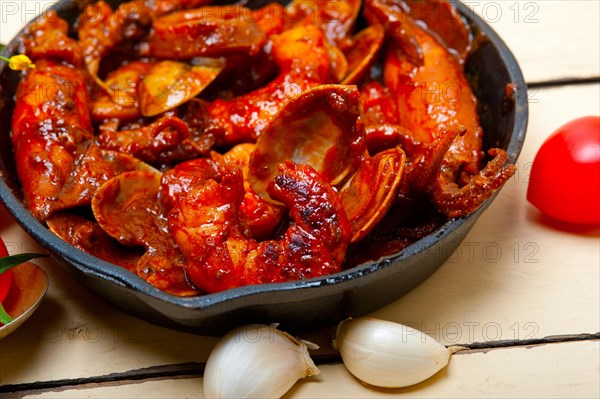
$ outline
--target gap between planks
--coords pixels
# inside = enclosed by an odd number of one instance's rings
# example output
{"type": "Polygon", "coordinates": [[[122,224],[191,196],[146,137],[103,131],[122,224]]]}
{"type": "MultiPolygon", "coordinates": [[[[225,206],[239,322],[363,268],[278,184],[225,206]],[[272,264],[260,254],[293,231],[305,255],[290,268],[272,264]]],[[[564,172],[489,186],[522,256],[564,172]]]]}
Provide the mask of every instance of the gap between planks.
{"type": "MultiPolygon", "coordinates": [[[[201,377],[204,371],[205,363],[184,363],[169,365],[157,366],[101,376],[76,379],[67,379],[0,386],[0,391],[5,399],[14,399],[50,391],[57,392],[74,389],[87,389],[101,387],[119,386],[125,384],[144,381],[157,381],[171,379],[184,379],[201,377]]],[[[582,341],[593,341],[600,340],[600,332],[590,334],[548,336],[540,339],[495,341],[457,345],[452,346],[462,346],[466,348],[454,355],[464,355],[514,348],[530,347],[553,344],[582,341]]],[[[341,364],[341,359],[337,353],[312,356],[317,365],[341,364]]]]}
{"type": "Polygon", "coordinates": [[[580,85],[595,84],[600,83],[600,76],[594,76],[596,77],[580,78],[564,78],[545,81],[535,82],[528,82],[527,85],[528,88],[551,88],[567,86],[572,85],[580,85]]]}

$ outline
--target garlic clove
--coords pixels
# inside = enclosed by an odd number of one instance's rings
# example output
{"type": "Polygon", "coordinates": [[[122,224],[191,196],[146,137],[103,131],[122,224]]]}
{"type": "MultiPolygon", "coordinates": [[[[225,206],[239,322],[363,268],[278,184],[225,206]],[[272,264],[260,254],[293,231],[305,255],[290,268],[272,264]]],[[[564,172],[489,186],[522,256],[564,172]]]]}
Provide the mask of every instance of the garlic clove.
{"type": "Polygon", "coordinates": [[[209,356],[204,373],[204,397],[209,398],[281,398],[299,379],[318,374],[319,370],[308,354],[308,347],[315,348],[314,344],[298,340],[273,326],[259,325],[248,325],[234,330],[223,337],[217,344],[209,356]]]}
{"type": "Polygon", "coordinates": [[[392,322],[370,318],[359,318],[342,321],[338,326],[332,346],[339,351],[345,366],[355,377],[369,384],[380,387],[393,388],[405,387],[419,383],[434,375],[448,364],[451,354],[457,351],[456,348],[447,348],[428,335],[408,326],[392,322]]]}

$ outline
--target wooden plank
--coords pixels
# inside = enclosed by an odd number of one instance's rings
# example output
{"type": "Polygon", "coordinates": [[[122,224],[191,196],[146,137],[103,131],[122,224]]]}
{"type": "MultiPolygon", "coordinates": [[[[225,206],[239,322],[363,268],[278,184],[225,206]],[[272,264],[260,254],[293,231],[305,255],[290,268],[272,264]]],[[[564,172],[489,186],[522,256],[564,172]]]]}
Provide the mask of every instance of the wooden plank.
{"type": "Polygon", "coordinates": [[[516,57],[522,69],[527,82],[537,82],[567,78],[600,77],[600,2],[593,0],[510,0],[464,0],[462,1],[470,10],[483,18],[503,39],[516,57]]]}
{"type": "MultiPolygon", "coordinates": [[[[503,191],[477,224],[462,246],[440,270],[409,294],[377,312],[375,316],[419,327],[446,344],[464,343],[493,340],[539,338],[552,335],[600,332],[599,263],[599,243],[596,231],[584,234],[563,231],[541,223],[535,210],[525,201],[526,179],[530,163],[544,138],[559,125],[576,116],[595,112],[600,108],[597,85],[538,90],[532,95],[530,132],[519,163],[519,174],[503,191]],[[499,257],[494,251],[498,247],[503,251],[499,257]]],[[[0,341],[0,383],[7,384],[96,376],[160,365],[205,361],[216,340],[160,328],[128,316],[100,300],[78,285],[63,271],[49,261],[41,262],[50,275],[51,286],[48,294],[37,313],[15,334],[0,341]]],[[[5,211],[0,209],[0,235],[5,238],[11,253],[39,249],[16,224],[10,221],[5,211]]],[[[327,352],[331,331],[319,331],[304,337],[318,342],[327,352]]]]}
{"type": "MultiPolygon", "coordinates": [[[[458,398],[479,397],[507,398],[518,397],[538,398],[561,397],[596,398],[600,395],[600,377],[598,365],[600,341],[584,341],[529,347],[520,347],[487,351],[472,351],[455,355],[448,366],[429,380],[415,386],[402,389],[377,389],[361,384],[341,364],[322,366],[320,375],[296,384],[284,398],[383,398],[404,397],[425,398],[454,397],[458,398]]],[[[179,378],[173,379],[79,387],[32,393],[23,397],[30,399],[73,398],[92,398],[99,397],[109,399],[139,397],[149,398],[202,397],[202,378],[179,378]]]]}
{"type": "Polygon", "coordinates": [[[339,365],[322,367],[322,374],[310,382],[299,384],[289,394],[289,398],[309,398],[313,397],[326,398],[384,398],[408,396],[418,398],[458,398],[477,397],[506,398],[521,397],[533,398],[564,397],[598,397],[600,378],[598,374],[598,357],[600,353],[600,342],[589,342],[549,345],[530,348],[515,348],[459,355],[453,357],[448,367],[427,381],[410,388],[391,390],[382,390],[370,388],[360,383],[339,365]]]}
{"type": "MultiPolygon", "coordinates": [[[[600,76],[600,2],[593,0],[511,0],[462,0],[469,10],[483,18],[505,41],[520,63],[528,82],[538,82],[557,79],[596,77],[600,76]]],[[[36,15],[47,10],[56,0],[25,1],[0,1],[0,42],[7,43],[17,34],[21,26],[36,15]]]]}

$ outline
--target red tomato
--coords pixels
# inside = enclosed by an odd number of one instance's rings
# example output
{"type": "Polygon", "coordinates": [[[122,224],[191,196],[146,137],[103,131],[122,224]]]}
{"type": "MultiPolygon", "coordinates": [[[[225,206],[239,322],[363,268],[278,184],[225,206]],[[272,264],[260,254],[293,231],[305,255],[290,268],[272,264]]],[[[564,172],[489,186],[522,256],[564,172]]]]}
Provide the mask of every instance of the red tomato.
{"type": "MultiPolygon", "coordinates": [[[[8,294],[13,278],[13,272],[11,268],[9,270],[1,274],[0,275],[0,303],[2,303],[8,294]]],[[[8,256],[8,252],[3,242],[0,237],[0,258],[8,256]]]]}
{"type": "Polygon", "coordinates": [[[577,224],[600,225],[600,116],[589,116],[576,119],[561,127],[544,142],[535,157],[531,172],[527,195],[527,200],[544,213],[558,220],[577,224]]]}

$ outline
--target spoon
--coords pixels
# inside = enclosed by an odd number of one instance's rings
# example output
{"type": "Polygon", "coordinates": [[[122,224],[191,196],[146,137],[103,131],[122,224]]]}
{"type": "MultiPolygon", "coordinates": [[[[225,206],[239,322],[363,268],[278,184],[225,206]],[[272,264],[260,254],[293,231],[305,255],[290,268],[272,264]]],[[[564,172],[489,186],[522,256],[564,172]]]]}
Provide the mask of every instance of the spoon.
{"type": "Polygon", "coordinates": [[[11,288],[9,293],[3,304],[4,308],[13,318],[11,322],[0,327],[0,339],[4,338],[13,332],[19,327],[32,315],[39,305],[48,289],[49,283],[48,277],[45,271],[40,267],[32,263],[27,262],[12,268],[14,274],[11,288]]]}

